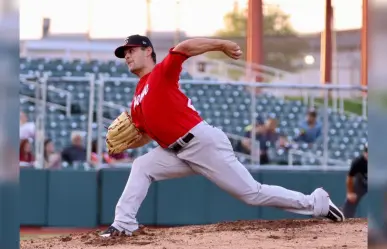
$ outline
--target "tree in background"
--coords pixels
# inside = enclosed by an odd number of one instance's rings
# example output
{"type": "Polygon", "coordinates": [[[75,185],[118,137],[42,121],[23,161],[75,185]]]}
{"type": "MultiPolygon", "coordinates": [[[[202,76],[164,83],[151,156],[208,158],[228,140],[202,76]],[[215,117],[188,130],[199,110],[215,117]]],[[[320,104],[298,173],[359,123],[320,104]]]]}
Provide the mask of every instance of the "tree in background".
{"type": "MultiPolygon", "coordinates": [[[[273,67],[292,72],[296,71],[299,67],[294,62],[295,59],[303,59],[303,51],[307,50],[308,44],[297,37],[297,32],[292,27],[289,20],[289,16],[285,13],[277,6],[265,5],[264,8],[263,27],[264,39],[263,47],[264,53],[264,64],[273,67]],[[280,39],[282,35],[284,39],[280,39]]],[[[224,16],[224,28],[216,32],[214,36],[233,40],[243,38],[244,43],[240,45],[244,52],[244,57],[241,59],[245,60],[246,52],[247,13],[247,9],[240,10],[236,4],[233,10],[224,16]]],[[[210,54],[211,58],[224,59],[223,55],[219,54],[210,54]]]]}

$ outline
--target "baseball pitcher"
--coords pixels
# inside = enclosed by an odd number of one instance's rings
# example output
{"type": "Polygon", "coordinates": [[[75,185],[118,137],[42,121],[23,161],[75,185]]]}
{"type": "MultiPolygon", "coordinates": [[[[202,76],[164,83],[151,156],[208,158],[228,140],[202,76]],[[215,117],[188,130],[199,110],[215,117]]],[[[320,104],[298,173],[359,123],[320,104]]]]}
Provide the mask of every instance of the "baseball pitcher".
{"type": "Polygon", "coordinates": [[[138,35],[128,36],[123,45],[115,49],[115,56],[122,58],[127,65],[130,72],[136,75],[140,78],[135,91],[130,112],[124,112],[113,122],[109,128],[106,141],[110,153],[118,153],[126,149],[142,146],[153,140],[157,142],[159,146],[146,154],[139,157],[133,162],[131,172],[125,188],[116,206],[114,223],[99,236],[108,237],[117,234],[125,234],[130,235],[139,228],[136,216],[152,182],[198,174],[202,175],[233,196],[250,205],[276,207],[291,212],[318,217],[325,217],[334,221],[344,221],[344,215],[333,203],[324,189],[318,188],[308,195],[281,187],[262,184],[256,181],[249,172],[236,158],[229,140],[223,131],[206,123],[196,111],[189,98],[180,91],[178,82],[183,62],[189,58],[211,51],[223,52],[232,59],[239,59],[242,54],[239,46],[232,41],[216,39],[198,38],[187,40],[170,49],[168,54],[160,63],[156,64],[156,54],[149,38],[138,35]]]}

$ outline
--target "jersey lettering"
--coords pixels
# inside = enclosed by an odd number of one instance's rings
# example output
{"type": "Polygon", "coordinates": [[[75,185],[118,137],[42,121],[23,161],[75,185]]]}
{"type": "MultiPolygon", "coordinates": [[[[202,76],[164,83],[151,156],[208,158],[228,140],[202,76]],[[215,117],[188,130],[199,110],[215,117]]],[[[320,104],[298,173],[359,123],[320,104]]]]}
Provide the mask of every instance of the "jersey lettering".
{"type": "Polygon", "coordinates": [[[197,112],[197,111],[193,105],[192,106],[192,102],[191,99],[188,99],[188,101],[187,106],[193,110],[197,112]]]}
{"type": "Polygon", "coordinates": [[[148,93],[149,89],[149,87],[147,83],[144,88],[140,94],[134,97],[134,107],[138,106],[142,101],[146,94],[148,93]]]}

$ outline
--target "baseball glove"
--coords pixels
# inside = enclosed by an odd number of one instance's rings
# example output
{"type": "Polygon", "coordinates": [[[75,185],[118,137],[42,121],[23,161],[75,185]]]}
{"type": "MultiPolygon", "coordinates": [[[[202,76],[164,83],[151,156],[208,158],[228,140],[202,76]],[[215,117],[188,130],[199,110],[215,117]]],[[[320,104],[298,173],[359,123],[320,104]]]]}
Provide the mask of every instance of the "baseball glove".
{"type": "Polygon", "coordinates": [[[108,154],[115,154],[120,153],[128,149],[140,147],[150,142],[151,140],[146,134],[141,132],[133,123],[131,115],[126,111],[124,111],[116,118],[108,128],[108,131],[106,137],[106,143],[108,150],[108,154]]]}

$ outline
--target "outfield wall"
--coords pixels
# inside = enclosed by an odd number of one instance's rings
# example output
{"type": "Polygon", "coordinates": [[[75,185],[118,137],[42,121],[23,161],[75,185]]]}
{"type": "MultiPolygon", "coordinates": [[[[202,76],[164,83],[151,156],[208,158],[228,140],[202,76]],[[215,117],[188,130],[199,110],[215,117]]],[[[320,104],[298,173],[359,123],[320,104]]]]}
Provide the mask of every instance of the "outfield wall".
{"type": "MultiPolygon", "coordinates": [[[[99,225],[109,225],[113,221],[115,205],[122,192],[130,173],[130,169],[102,169],[98,171],[90,171],[69,169],[59,170],[41,170],[22,168],[20,173],[21,225],[36,226],[67,227],[95,227],[99,225]]],[[[172,225],[207,224],[222,221],[232,221],[244,219],[273,219],[296,218],[308,218],[272,208],[266,208],[249,206],[232,197],[201,176],[191,176],[185,178],[162,181],[153,183],[143,204],[139,211],[138,219],[141,224],[148,225],[172,225]]],[[[261,183],[278,185],[309,194],[317,187],[323,187],[329,192],[332,199],[337,205],[342,206],[345,198],[345,185],[346,171],[293,171],[285,170],[262,170],[250,171],[255,179],[261,183]]],[[[359,207],[357,217],[367,217],[367,195],[362,201],[359,207]]]]}

